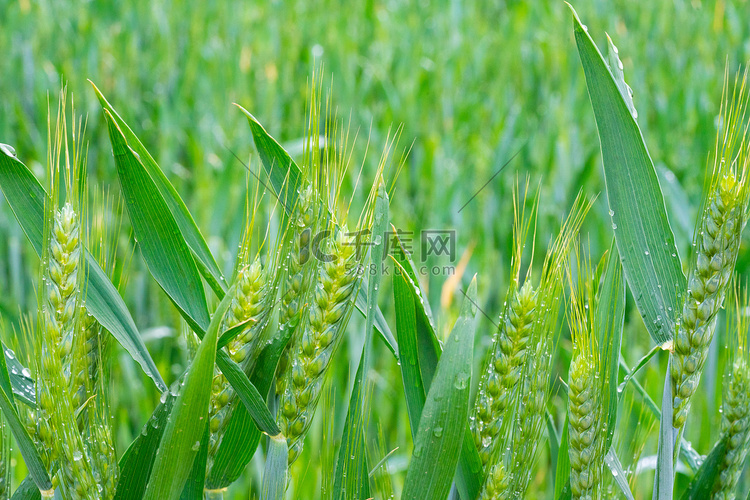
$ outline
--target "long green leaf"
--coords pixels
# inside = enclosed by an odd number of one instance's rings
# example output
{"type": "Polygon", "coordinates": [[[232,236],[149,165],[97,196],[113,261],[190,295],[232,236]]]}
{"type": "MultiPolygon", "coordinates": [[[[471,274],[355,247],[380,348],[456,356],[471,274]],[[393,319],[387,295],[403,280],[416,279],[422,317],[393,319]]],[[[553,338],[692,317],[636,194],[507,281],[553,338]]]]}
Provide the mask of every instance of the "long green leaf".
{"type": "MultiPolygon", "coordinates": [[[[671,339],[681,298],[686,288],[686,280],[682,271],[673,233],[668,221],[663,196],[654,166],[633,113],[632,99],[628,92],[618,65],[615,77],[572,7],[575,36],[599,133],[606,187],[612,223],[626,278],[648,331],[655,342],[661,344],[671,339]]],[[[614,55],[610,60],[619,61],[614,55]]]]}
{"type": "Polygon", "coordinates": [[[208,411],[219,330],[223,318],[231,303],[231,293],[226,295],[217,308],[182,384],[165,428],[154,462],[153,467],[144,496],[144,500],[174,500],[179,498],[192,469],[194,460],[198,454],[208,420],[208,411]]]}
{"type": "Polygon", "coordinates": [[[263,476],[263,480],[261,494],[261,500],[283,500],[285,490],[287,482],[288,454],[288,449],[286,439],[281,435],[277,436],[271,437],[269,441],[269,447],[263,476]]]}
{"type": "Polygon", "coordinates": [[[41,500],[41,492],[30,476],[26,476],[13,493],[11,500],[41,500]]]}
{"type": "Polygon", "coordinates": [[[270,135],[253,115],[241,106],[236,105],[247,118],[255,144],[263,166],[269,176],[271,186],[279,198],[280,202],[286,213],[290,213],[296,202],[297,192],[301,174],[300,169],[285,149],[270,135]]]}
{"type": "Polygon", "coordinates": [[[277,425],[273,416],[266,405],[265,399],[238,365],[229,356],[225,350],[219,350],[216,356],[216,363],[240,399],[255,423],[261,431],[265,432],[270,436],[275,436],[281,432],[277,425]]]}
{"type": "Polygon", "coordinates": [[[114,500],[138,500],[142,499],[152,471],[154,461],[172,409],[177,398],[169,391],[165,391],[162,396],[162,400],[143,427],[140,433],[124,453],[119,462],[120,473],[114,500]]]}
{"type": "Polygon", "coordinates": [[[394,305],[396,316],[396,332],[400,353],[400,367],[411,430],[412,438],[415,438],[425,399],[425,392],[419,366],[415,304],[411,285],[402,266],[397,261],[393,260],[395,270],[393,281],[394,305]]]}
{"type": "Polygon", "coordinates": [[[555,480],[554,495],[554,500],[567,500],[571,498],[570,477],[569,436],[569,423],[566,413],[566,416],[561,435],[557,463],[555,480]]]}
{"type": "MultiPolygon", "coordinates": [[[[702,462],[702,457],[695,451],[690,442],[683,437],[680,437],[680,455],[693,470],[697,470],[702,462]]],[[[633,377],[630,382],[638,395],[642,398],[644,405],[652,414],[659,421],[662,414],[658,406],[646,391],[644,387],[633,377]]],[[[621,357],[620,362],[621,368],[628,374],[630,370],[621,357]]]]}
{"type": "Polygon", "coordinates": [[[201,440],[199,452],[195,458],[193,465],[184,487],[180,496],[180,500],[203,500],[204,496],[204,491],[210,434],[209,426],[205,426],[203,438],[201,440]]]}
{"type": "Polygon", "coordinates": [[[469,410],[469,389],[471,381],[474,332],[474,318],[476,310],[476,277],[470,285],[458,319],[446,343],[427,397],[418,428],[415,446],[406,476],[402,498],[406,499],[445,498],[449,492],[461,451],[469,410]]]}
{"type": "Polygon", "coordinates": [[[13,399],[12,392],[5,392],[9,389],[3,386],[0,390],[0,410],[3,414],[21,453],[29,473],[39,490],[51,490],[53,486],[44,464],[37,450],[35,445],[18,415],[13,399]]]}
{"type": "Polygon", "coordinates": [[[550,452],[551,469],[557,472],[557,463],[560,458],[561,437],[557,432],[555,425],[554,418],[550,412],[546,409],[545,416],[550,452]]]}
{"type": "Polygon", "coordinates": [[[19,399],[32,409],[36,409],[35,386],[35,381],[30,377],[30,373],[27,368],[23,367],[16,358],[14,352],[6,347],[4,343],[0,343],[5,354],[0,361],[0,384],[5,392],[11,396],[10,400],[17,408],[15,400],[19,399]]]}
{"type": "Polygon", "coordinates": [[[681,500],[702,500],[710,497],[717,478],[720,473],[720,467],[726,452],[726,436],[723,436],[715,445],[699,469],[683,495],[681,500]]]}
{"type": "Polygon", "coordinates": [[[127,144],[135,151],[149,175],[152,179],[163,201],[168,207],[184,239],[196,258],[196,262],[202,274],[217,295],[222,298],[227,287],[225,280],[218,266],[192,216],[177,192],[142,143],[94,84],[90,81],[103,109],[116,123],[123,135],[127,144]]]}
{"type": "MultiPolygon", "coordinates": [[[[99,266],[95,258],[87,251],[85,260],[86,264],[87,285],[85,289],[87,309],[105,329],[109,331],[154,382],[161,391],[165,390],[166,386],[143,342],[132,318],[117,290],[99,266]]],[[[47,193],[30,170],[13,155],[4,154],[8,148],[0,148],[0,187],[22,229],[27,236],[37,255],[41,255],[43,242],[44,208],[47,193]]]]}
{"type": "Polygon", "coordinates": [[[356,499],[370,498],[369,471],[365,443],[365,428],[367,421],[365,413],[369,406],[370,383],[368,377],[370,368],[371,340],[375,314],[377,309],[378,292],[382,276],[382,266],[386,239],[389,226],[389,213],[388,196],[384,186],[381,182],[375,204],[372,237],[373,244],[370,248],[370,268],[375,268],[375,273],[370,273],[367,292],[368,302],[366,310],[365,339],[359,364],[351,396],[336,465],[333,492],[335,498],[356,499]]]}
{"type": "Polygon", "coordinates": [[[196,330],[205,330],[210,322],[202,281],[189,248],[173,216],[149,173],[137,153],[128,144],[117,123],[108,110],[105,110],[113,153],[121,186],[130,218],[141,253],[153,277],[179,309],[186,321],[196,330]]]}
{"type": "Polygon", "coordinates": [[[613,448],[611,449],[605,454],[604,461],[611,473],[616,484],[627,500],[634,500],[634,498],[627,481],[627,477],[619,460],[613,448]]]}
{"type": "MultiPolygon", "coordinates": [[[[426,297],[419,284],[415,267],[399,238],[395,236],[397,247],[395,255],[397,261],[394,273],[404,278],[409,287],[416,313],[417,370],[422,381],[423,391],[421,398],[417,392],[411,391],[412,398],[406,400],[410,415],[414,414],[416,421],[420,419],[427,393],[430,389],[431,385],[441,352],[441,348],[434,330],[431,312],[426,297]]],[[[481,489],[483,480],[483,466],[469,428],[468,420],[455,480],[457,488],[462,498],[477,498],[481,489]]],[[[401,363],[402,368],[405,362],[414,362],[414,356],[401,363]]],[[[411,433],[415,434],[418,426],[414,425],[411,433]]]]}
{"type": "Polygon", "coordinates": [[[603,391],[604,399],[602,403],[607,410],[607,433],[604,450],[609,450],[615,432],[617,417],[618,399],[618,381],[619,365],[625,310],[625,284],[622,278],[622,268],[616,247],[613,242],[609,252],[604,279],[598,294],[595,315],[595,329],[600,335],[599,344],[602,355],[609,359],[602,360],[602,365],[608,368],[609,373],[603,376],[603,391]]]}

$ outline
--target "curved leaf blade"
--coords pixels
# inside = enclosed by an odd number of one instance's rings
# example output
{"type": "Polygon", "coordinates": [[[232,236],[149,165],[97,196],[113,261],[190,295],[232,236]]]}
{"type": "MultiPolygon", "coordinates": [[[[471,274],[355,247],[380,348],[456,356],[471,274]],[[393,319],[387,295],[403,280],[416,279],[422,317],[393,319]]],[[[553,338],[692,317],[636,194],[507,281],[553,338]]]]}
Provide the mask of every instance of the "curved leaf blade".
{"type": "Polygon", "coordinates": [[[447,340],[422,412],[414,451],[407,472],[402,499],[444,498],[448,495],[458,463],[469,414],[469,388],[471,379],[474,332],[474,317],[476,309],[476,277],[470,285],[459,316],[450,335],[447,340]]]}
{"type": "MultiPolygon", "coordinates": [[[[12,391],[8,393],[9,388],[3,383],[0,392],[0,408],[22,455],[25,463],[34,482],[39,490],[51,490],[53,486],[43,461],[39,454],[33,441],[29,435],[24,425],[19,418],[13,399],[12,391]]],[[[7,379],[7,372],[2,376],[7,379]]]]}
{"type": "MultiPolygon", "coordinates": [[[[416,391],[411,391],[413,399],[407,399],[407,405],[412,407],[408,411],[415,414],[417,424],[412,427],[412,434],[416,433],[426,397],[431,385],[441,352],[441,348],[434,331],[432,315],[426,295],[420,286],[414,264],[399,238],[395,236],[397,246],[395,275],[403,276],[416,311],[416,356],[407,357],[400,363],[403,369],[406,363],[416,363],[416,369],[422,382],[421,399],[416,391]]],[[[462,498],[478,498],[483,480],[483,466],[469,429],[467,420],[459,463],[455,478],[457,489],[462,498]]]]}
{"type": "Polygon", "coordinates": [[[726,452],[726,436],[723,436],[715,445],[699,469],[683,495],[681,500],[699,500],[711,497],[712,491],[716,480],[720,472],[720,468],[726,452]]]}
{"type": "Polygon", "coordinates": [[[205,331],[209,324],[209,318],[203,286],[198,270],[189,248],[172,214],[139,156],[127,143],[125,137],[109,111],[105,110],[113,153],[121,186],[132,225],[143,257],[153,277],[176,305],[188,323],[196,330],[205,331]]]}
{"type": "Polygon", "coordinates": [[[93,82],[89,80],[103,109],[117,124],[127,143],[135,152],[153,181],[162,199],[169,209],[177,224],[184,239],[196,258],[199,269],[206,280],[217,295],[222,299],[227,287],[226,282],[198,227],[183,201],[177,192],[153,158],[143,145],[135,134],[106,99],[93,82]]]}
{"type": "MultiPolygon", "coordinates": [[[[143,342],[132,318],[121,296],[98,264],[95,258],[87,251],[85,256],[87,279],[87,285],[85,289],[87,309],[105,329],[110,332],[162,391],[166,389],[166,385],[143,342]]],[[[22,229],[27,236],[37,255],[41,255],[43,242],[44,206],[48,195],[31,171],[17,157],[6,154],[6,148],[0,148],[0,187],[22,229]]]]}
{"type": "Polygon", "coordinates": [[[279,435],[280,431],[274,418],[266,404],[265,399],[241,369],[238,364],[234,362],[224,350],[219,350],[216,356],[216,363],[240,399],[255,423],[261,431],[271,436],[279,435]]]}
{"type": "Polygon", "coordinates": [[[682,295],[687,287],[671,227],[668,220],[663,196],[654,166],[645,144],[643,136],[631,111],[632,102],[618,66],[617,80],[571,6],[573,13],[575,38],[598,128],[606,187],[613,227],[626,278],[648,331],[654,341],[661,344],[672,338],[682,295]]]}
{"type": "Polygon", "coordinates": [[[141,432],[131,444],[120,459],[119,464],[120,472],[114,500],[138,500],[142,499],[152,471],[154,461],[171,412],[176,398],[169,392],[165,392],[166,397],[156,408],[149,419],[144,425],[141,432]]]}
{"type": "Polygon", "coordinates": [[[188,371],[169,417],[154,461],[153,468],[143,498],[147,500],[174,500],[178,499],[191,472],[194,461],[200,450],[200,444],[203,439],[208,420],[208,411],[219,330],[223,318],[231,303],[231,294],[227,294],[217,308],[208,329],[199,346],[194,359],[188,371]]]}

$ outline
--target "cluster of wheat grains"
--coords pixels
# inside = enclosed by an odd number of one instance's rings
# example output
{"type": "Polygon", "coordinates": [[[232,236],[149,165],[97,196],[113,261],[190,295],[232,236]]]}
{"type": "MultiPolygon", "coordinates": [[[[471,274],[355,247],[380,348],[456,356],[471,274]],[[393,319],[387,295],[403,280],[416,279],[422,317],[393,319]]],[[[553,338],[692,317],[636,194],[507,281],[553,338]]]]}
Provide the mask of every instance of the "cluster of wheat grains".
{"type": "Polygon", "coordinates": [[[553,345],[556,335],[561,302],[563,273],[570,247],[591,204],[579,194],[557,237],[550,246],[545,258],[538,287],[533,291],[530,270],[523,284],[519,283],[519,270],[527,232],[536,213],[536,208],[532,208],[532,217],[526,217],[515,202],[515,249],[512,265],[512,280],[506,300],[505,307],[479,386],[474,413],[470,421],[476,445],[484,462],[486,477],[481,495],[482,499],[519,498],[525,495],[532,473],[532,468],[544,428],[544,418],[549,392],[553,345]]]}
{"type": "MultiPolygon", "coordinates": [[[[48,155],[49,187],[50,196],[45,203],[44,246],[41,263],[41,285],[38,289],[38,314],[32,365],[36,367],[36,427],[33,434],[52,477],[54,487],[59,489],[65,499],[112,499],[118,472],[104,384],[103,332],[87,313],[83,299],[85,276],[84,260],[87,235],[84,180],[86,159],[81,137],[85,129],[80,120],[71,126],[72,148],[68,144],[64,91],[61,96],[54,136],[50,126],[48,137],[50,147],[48,155]]],[[[42,497],[52,497],[55,491],[43,491],[42,497]]]]}
{"type": "MultiPolygon", "coordinates": [[[[238,258],[237,270],[234,282],[232,302],[223,320],[225,330],[244,324],[241,332],[230,341],[226,348],[231,359],[240,366],[246,375],[250,375],[257,359],[257,355],[264,339],[264,333],[273,309],[275,298],[275,286],[274,279],[277,259],[271,258],[264,265],[260,255],[251,256],[251,243],[254,223],[248,222],[238,258]]],[[[209,427],[210,433],[207,472],[210,472],[213,462],[236,406],[241,403],[234,390],[217,366],[215,366],[209,408],[209,427]]],[[[254,217],[247,217],[252,222],[254,217]]]]}
{"type": "MultiPolygon", "coordinates": [[[[593,499],[602,497],[602,478],[607,431],[606,427],[610,409],[606,398],[608,385],[609,361],[607,342],[607,328],[611,328],[609,317],[603,320],[600,311],[598,284],[595,279],[603,273],[592,273],[588,259],[581,259],[577,249],[574,262],[578,279],[570,278],[571,290],[569,322],[573,347],[568,379],[568,450],[570,465],[570,491],[573,499],[593,499]]],[[[611,304],[601,304],[602,310],[609,310],[611,304]]]]}
{"type": "Polygon", "coordinates": [[[750,303],[747,288],[742,292],[736,289],[730,302],[728,328],[728,367],[723,386],[723,396],[721,422],[721,431],[725,449],[713,487],[712,498],[723,500],[734,500],[738,484],[750,446],[750,356],[747,345],[748,325],[747,309],[750,303]]]}
{"type": "Polygon", "coordinates": [[[317,132],[320,128],[321,105],[320,88],[313,81],[308,117],[308,127],[303,154],[303,168],[299,191],[288,224],[284,240],[283,252],[285,256],[280,302],[279,327],[280,334],[289,339],[279,360],[275,381],[276,395],[280,397],[285,391],[291,364],[291,352],[299,340],[301,333],[300,325],[312,286],[318,271],[320,260],[316,254],[320,249],[317,245],[322,220],[328,215],[323,213],[326,208],[326,197],[323,192],[325,185],[320,176],[322,159],[320,144],[317,132]]]}
{"type": "Polygon", "coordinates": [[[307,295],[308,308],[301,314],[293,340],[289,344],[288,360],[276,383],[280,389],[279,398],[278,421],[288,444],[288,460],[290,464],[298,458],[303,448],[304,439],[312,421],[331,362],[343,338],[363,276],[363,261],[367,247],[362,244],[371,230],[374,203],[378,185],[382,176],[382,163],[378,171],[354,230],[349,229],[347,221],[351,204],[341,200],[341,186],[350,158],[348,135],[342,127],[337,127],[330,136],[334,148],[328,148],[323,172],[315,174],[322,178],[320,200],[326,202],[320,206],[317,226],[320,230],[312,249],[320,262],[313,264],[313,273],[304,277],[305,288],[302,293],[307,295]]]}
{"type": "Polygon", "coordinates": [[[694,242],[695,257],[691,264],[682,313],[674,340],[674,351],[671,362],[673,402],[673,427],[683,430],[689,410],[691,398],[697,389],[703,367],[716,326],[717,314],[722,306],[739,250],[741,232],[747,221],[747,212],[750,189],[747,176],[750,159],[748,152],[748,126],[746,122],[747,96],[747,69],[740,78],[738,73],[731,96],[728,91],[728,82],[726,78],[720,116],[721,120],[716,142],[713,171],[705,190],[705,197],[696,228],[694,242]]]}

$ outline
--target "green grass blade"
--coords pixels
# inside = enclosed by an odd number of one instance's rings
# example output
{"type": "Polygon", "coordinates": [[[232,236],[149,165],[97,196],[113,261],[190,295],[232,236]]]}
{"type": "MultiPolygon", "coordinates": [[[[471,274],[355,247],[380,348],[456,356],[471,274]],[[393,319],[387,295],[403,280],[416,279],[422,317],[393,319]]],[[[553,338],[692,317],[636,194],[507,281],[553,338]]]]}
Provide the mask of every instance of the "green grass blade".
{"type": "Polygon", "coordinates": [[[682,272],[673,233],[668,221],[663,197],[656,173],[641,132],[629,107],[632,103],[627,92],[623,96],[621,77],[616,79],[589,34],[573,11],[575,37],[584,71],[599,133],[606,187],[614,231],[626,278],[649,333],[654,341],[661,344],[671,339],[682,295],[686,287],[686,280],[682,272]]]}
{"type": "MultiPolygon", "coordinates": [[[[697,470],[702,460],[701,456],[695,451],[690,442],[683,437],[680,437],[680,455],[693,470],[697,470]]],[[[657,420],[661,420],[661,411],[658,406],[646,391],[644,387],[634,378],[630,378],[630,382],[636,392],[642,399],[645,406],[657,420]]],[[[620,363],[621,368],[627,373],[631,372],[625,363],[621,358],[620,363]]]]}
{"type": "Polygon", "coordinates": [[[396,316],[396,331],[398,343],[400,350],[400,367],[412,436],[415,440],[418,426],[425,400],[425,392],[419,367],[415,302],[412,292],[413,288],[406,273],[401,264],[394,260],[394,275],[393,282],[394,304],[396,316]]]}
{"type": "Polygon", "coordinates": [[[30,476],[26,476],[19,485],[12,495],[11,500],[41,500],[41,494],[38,488],[30,476]]]}
{"type": "Polygon", "coordinates": [[[370,268],[376,271],[369,275],[367,293],[368,301],[366,310],[365,337],[363,348],[351,395],[335,471],[333,494],[335,498],[351,499],[370,498],[369,472],[365,442],[365,429],[367,422],[366,412],[369,407],[370,384],[369,380],[372,334],[377,308],[378,292],[382,276],[382,268],[386,238],[389,227],[389,202],[385,187],[381,182],[375,204],[370,253],[370,268]]]}
{"type": "Polygon", "coordinates": [[[288,450],[286,440],[283,436],[280,435],[275,437],[271,437],[269,441],[269,447],[264,470],[261,494],[261,500],[283,500],[287,479],[288,450]]]}
{"type": "Polygon", "coordinates": [[[615,453],[614,449],[611,449],[605,454],[604,461],[611,473],[616,484],[627,500],[635,500],[633,494],[627,481],[627,477],[619,460],[619,459],[615,453]]]}
{"type": "Polygon", "coordinates": [[[217,345],[217,349],[220,349],[226,346],[232,340],[246,329],[252,321],[252,319],[248,319],[248,320],[240,323],[231,328],[224,331],[219,338],[217,345]]]}
{"type": "Polygon", "coordinates": [[[568,420],[566,416],[561,435],[556,469],[554,495],[554,500],[566,500],[571,498],[570,477],[569,439],[568,420]]]}
{"type": "MultiPolygon", "coordinates": [[[[380,308],[376,306],[373,316],[373,322],[376,331],[387,347],[397,360],[399,359],[399,348],[396,340],[388,325],[380,308]]],[[[362,285],[355,300],[355,307],[361,313],[363,317],[367,318],[368,304],[368,296],[365,290],[369,290],[369,278],[366,274],[362,280],[362,285]]]]}
{"type": "Polygon", "coordinates": [[[682,500],[698,500],[710,498],[717,477],[720,473],[720,467],[726,451],[726,437],[723,436],[715,445],[698,470],[682,497],[682,500]]]}
{"type": "Polygon", "coordinates": [[[270,135],[253,115],[241,106],[237,105],[248,120],[255,145],[261,160],[261,162],[269,177],[271,186],[277,195],[282,206],[287,214],[294,206],[296,199],[301,173],[300,169],[285,149],[270,135]]]}
{"type": "Polygon", "coordinates": [[[555,427],[554,418],[550,412],[546,409],[545,418],[550,450],[550,455],[551,469],[555,471],[557,470],[557,462],[560,458],[559,455],[561,443],[561,437],[557,432],[555,427]]]}
{"type": "Polygon", "coordinates": [[[667,368],[664,385],[661,411],[660,428],[653,494],[653,500],[670,500],[673,498],[674,481],[674,474],[673,461],[675,438],[675,430],[672,425],[672,394],[670,370],[671,358],[667,368]]]}
{"type": "MultiPolygon", "coordinates": [[[[15,401],[15,393],[8,368],[8,354],[9,350],[5,347],[4,343],[0,343],[5,354],[4,356],[0,356],[0,389],[5,393],[13,407],[17,409],[15,401]]],[[[13,369],[17,372],[17,367],[13,369]]],[[[15,357],[11,358],[15,360],[15,357]]]]}
{"type": "MultiPolygon", "coordinates": [[[[424,389],[426,394],[429,389],[440,354],[441,349],[435,333],[434,324],[427,296],[420,286],[415,266],[397,235],[393,237],[398,247],[395,252],[395,258],[399,266],[395,272],[403,272],[402,276],[408,278],[416,310],[417,348],[418,364],[424,389]]],[[[394,227],[393,232],[397,234],[394,227]]]]}
{"type": "Polygon", "coordinates": [[[449,492],[461,451],[468,420],[469,404],[469,389],[471,380],[474,333],[474,318],[476,310],[476,277],[470,285],[458,319],[448,339],[436,370],[434,379],[427,397],[420,421],[415,446],[406,476],[402,499],[445,498],[449,492]]]}
{"type": "Polygon", "coordinates": [[[596,308],[595,329],[600,335],[599,344],[602,355],[608,358],[602,361],[602,365],[608,368],[609,372],[603,382],[603,405],[608,408],[607,434],[604,449],[609,450],[616,429],[618,402],[618,380],[620,355],[625,312],[626,293],[624,280],[622,278],[622,268],[618,254],[617,248],[613,242],[607,258],[607,264],[603,282],[599,291],[596,308]]]}
{"type": "MultiPolygon", "coordinates": [[[[105,329],[110,332],[155,383],[160,390],[165,390],[166,386],[141,338],[133,320],[122,298],[92,255],[87,251],[85,260],[86,266],[87,285],[85,289],[87,309],[105,329]]],[[[14,156],[3,154],[4,148],[0,148],[0,187],[22,229],[27,236],[37,255],[41,256],[43,242],[44,210],[45,201],[48,196],[44,189],[30,170],[14,156]]]]}
{"type": "MultiPolygon", "coordinates": [[[[418,400],[419,392],[409,391],[413,398],[407,399],[407,405],[411,406],[409,412],[414,414],[417,423],[420,419],[427,393],[431,386],[437,364],[441,354],[441,348],[434,331],[432,316],[426,297],[419,284],[415,267],[404,248],[402,243],[396,235],[395,239],[398,247],[395,253],[396,263],[395,274],[405,278],[416,312],[416,339],[417,345],[416,368],[422,382],[423,390],[422,396],[418,400]]],[[[481,490],[483,479],[483,472],[482,463],[468,427],[469,423],[467,419],[459,464],[455,479],[456,485],[462,498],[476,498],[481,490]]],[[[413,434],[417,432],[418,424],[411,429],[413,434]]],[[[409,358],[401,361],[402,368],[409,358]]]]}
{"type": "Polygon", "coordinates": [[[216,356],[216,363],[240,399],[255,423],[261,431],[265,432],[270,436],[274,436],[280,433],[280,431],[273,416],[270,412],[265,402],[265,399],[241,369],[238,364],[234,362],[224,350],[219,350],[216,356]]]}
{"type": "Polygon", "coordinates": [[[124,135],[109,111],[105,110],[113,153],[121,186],[130,218],[141,253],[153,277],[176,305],[188,323],[196,330],[206,330],[209,323],[209,316],[202,282],[196,265],[189,248],[172,214],[161,196],[155,183],[137,153],[128,145],[124,135]]]}
{"type": "MultiPolygon", "coordinates": [[[[48,474],[45,466],[33,442],[26,429],[19,417],[13,400],[12,391],[3,384],[0,393],[0,409],[5,417],[7,423],[22,455],[29,473],[39,490],[48,490],[52,489],[52,483],[48,474]]],[[[2,376],[7,378],[7,372],[2,376]]]]}
{"type": "MultiPolygon", "coordinates": [[[[222,440],[211,470],[207,479],[207,487],[211,489],[220,489],[228,486],[240,476],[254,454],[261,436],[261,432],[253,422],[245,406],[241,405],[234,410],[226,432],[222,440]]],[[[288,342],[292,330],[286,329],[284,337],[276,336],[271,343],[266,345],[259,356],[251,377],[251,381],[261,394],[267,395],[271,386],[280,355],[288,342]]]]}
{"type": "Polygon", "coordinates": [[[199,269],[206,280],[217,295],[222,298],[227,287],[225,280],[218,266],[192,216],[181,198],[153,158],[129,127],[94,84],[90,81],[103,109],[115,122],[122,133],[127,144],[135,151],[155,185],[161,198],[168,207],[184,239],[196,258],[199,269]]]}
{"type": "Polygon", "coordinates": [[[9,380],[13,396],[26,404],[32,408],[36,408],[35,382],[27,368],[22,365],[13,351],[7,347],[4,343],[0,342],[2,348],[4,353],[4,365],[9,375],[9,380]]]}
{"type": "Polygon", "coordinates": [[[177,397],[166,391],[163,396],[163,400],[156,408],[149,419],[144,425],[141,432],[130,445],[119,461],[120,473],[114,500],[142,500],[152,470],[154,461],[171,412],[177,397]]]}
{"type": "Polygon", "coordinates": [[[187,373],[168,419],[154,462],[153,467],[144,496],[144,500],[173,500],[179,498],[192,469],[194,461],[200,450],[200,443],[203,438],[208,420],[208,410],[219,329],[225,314],[231,304],[231,294],[227,294],[217,308],[187,373]]]}
{"type": "Polygon", "coordinates": [[[203,500],[204,494],[204,488],[206,476],[206,470],[208,454],[208,448],[210,433],[207,425],[204,430],[204,434],[201,440],[200,449],[195,459],[190,473],[180,496],[180,500],[203,500]]]}

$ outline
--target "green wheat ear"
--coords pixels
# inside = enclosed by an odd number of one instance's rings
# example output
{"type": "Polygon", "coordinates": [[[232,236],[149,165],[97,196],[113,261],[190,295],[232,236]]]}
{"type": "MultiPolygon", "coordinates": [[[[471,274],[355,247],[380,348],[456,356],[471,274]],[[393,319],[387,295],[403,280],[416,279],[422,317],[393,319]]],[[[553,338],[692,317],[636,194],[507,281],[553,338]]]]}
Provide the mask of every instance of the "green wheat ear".
{"type": "Polygon", "coordinates": [[[282,433],[287,439],[289,452],[288,460],[291,465],[302,452],[305,437],[312,421],[331,362],[343,338],[361,282],[363,273],[361,267],[366,252],[361,251],[358,237],[371,229],[375,201],[379,184],[382,180],[382,171],[393,143],[387,144],[376,175],[355,230],[350,233],[347,222],[350,206],[341,201],[340,191],[349,158],[346,135],[341,127],[334,127],[331,141],[336,147],[327,149],[326,167],[322,172],[321,192],[327,191],[325,198],[331,201],[328,206],[323,205],[330,217],[327,225],[321,224],[321,228],[327,230],[329,237],[324,241],[323,254],[332,258],[324,258],[318,265],[316,280],[310,293],[308,311],[302,316],[297,340],[290,346],[288,367],[280,384],[283,390],[280,395],[278,419],[282,433]]]}
{"type": "MultiPolygon", "coordinates": [[[[517,365],[518,374],[510,379],[514,384],[507,389],[509,395],[501,425],[494,437],[494,449],[486,465],[486,476],[483,490],[485,495],[493,495],[497,498],[521,498],[525,496],[532,474],[532,465],[535,461],[544,429],[544,417],[549,394],[549,386],[552,364],[552,348],[557,335],[559,311],[562,301],[562,274],[572,244],[591,205],[583,196],[579,194],[558,235],[547,251],[535,295],[529,339],[523,343],[529,352],[515,355],[523,357],[526,361],[517,365]],[[502,466],[504,479],[496,482],[497,466],[502,466]]],[[[506,303],[506,328],[509,323],[515,327],[521,324],[513,310],[513,292],[509,292],[512,301],[506,303]]],[[[503,349],[498,347],[490,361],[490,367],[486,373],[496,369],[495,360],[504,358],[503,349]]],[[[519,292],[529,298],[532,293],[530,284],[525,292],[522,286],[519,292]]],[[[481,382],[480,391],[487,391],[487,377],[481,382]]],[[[513,366],[517,364],[512,357],[507,357],[507,366],[513,366]]],[[[520,260],[520,255],[515,255],[514,266],[520,260]]],[[[516,241],[516,249],[522,248],[523,244],[516,241]]],[[[516,303],[521,305],[523,298],[522,294],[516,303]]],[[[516,287],[511,283],[511,291],[516,287]]],[[[530,274],[525,280],[531,280],[530,274]]]]}
{"type": "Polygon", "coordinates": [[[673,395],[673,426],[680,430],[684,425],[689,411],[691,399],[699,384],[700,377],[715,330],[718,311],[722,306],[739,250],[741,232],[747,221],[747,212],[750,189],[747,176],[750,159],[748,152],[748,126],[746,120],[747,101],[747,68],[741,78],[738,72],[731,97],[728,92],[728,82],[725,77],[724,94],[721,112],[721,123],[717,137],[713,172],[706,190],[705,198],[694,241],[695,257],[688,274],[688,288],[685,298],[682,314],[675,338],[671,367],[673,395]]]}
{"type": "Polygon", "coordinates": [[[569,318],[573,348],[573,353],[569,373],[568,409],[569,435],[570,484],[572,499],[598,498],[604,462],[604,436],[602,432],[607,416],[603,401],[602,385],[598,382],[607,372],[602,369],[603,361],[598,340],[597,324],[595,318],[596,304],[594,276],[589,263],[582,260],[576,251],[578,278],[577,286],[571,276],[571,310],[569,318]]]}
{"type": "Polygon", "coordinates": [[[313,288],[319,265],[319,260],[314,254],[314,242],[322,223],[326,206],[318,173],[321,172],[322,156],[318,134],[321,118],[325,119],[321,113],[321,95],[320,74],[314,73],[310,89],[310,102],[308,108],[308,124],[303,153],[303,165],[297,199],[288,223],[282,250],[286,256],[283,269],[279,326],[282,335],[288,334],[290,338],[279,360],[276,377],[276,393],[278,397],[284,393],[291,366],[290,353],[302,334],[300,324],[308,297],[313,288]]]}
{"type": "Polygon", "coordinates": [[[494,453],[499,439],[503,422],[503,417],[511,402],[513,391],[520,378],[527,354],[527,349],[536,315],[536,294],[528,276],[519,290],[521,261],[531,222],[535,217],[539,199],[537,192],[530,215],[525,214],[528,185],[519,204],[519,194],[514,190],[514,252],[511,264],[511,282],[505,300],[505,308],[495,335],[487,364],[480,381],[471,428],[483,464],[487,465],[494,453]]]}
{"type": "Polygon", "coordinates": [[[750,305],[750,300],[747,287],[740,291],[735,287],[729,310],[733,313],[728,321],[729,331],[729,366],[724,380],[721,424],[722,436],[726,444],[726,448],[713,489],[713,499],[731,500],[735,498],[738,484],[750,446],[750,355],[747,344],[748,328],[748,319],[746,310],[750,305]]]}
{"type": "MultiPolygon", "coordinates": [[[[245,229],[237,261],[237,270],[235,275],[232,302],[223,320],[224,330],[246,323],[242,331],[227,344],[226,349],[231,359],[240,366],[247,376],[251,375],[264,339],[263,335],[274,310],[276,284],[275,279],[277,264],[277,259],[272,259],[264,265],[260,253],[264,244],[254,255],[252,249],[255,216],[258,210],[257,192],[256,199],[248,202],[245,229]]],[[[207,473],[210,471],[239,399],[226,378],[216,366],[214,370],[209,408],[209,428],[210,432],[207,465],[207,473]]]]}
{"type": "Polygon", "coordinates": [[[61,94],[53,143],[51,127],[48,134],[50,146],[48,157],[49,189],[51,196],[45,203],[45,245],[42,257],[41,274],[41,285],[38,290],[38,322],[36,346],[37,368],[37,435],[43,454],[49,461],[51,472],[64,497],[74,499],[98,499],[96,484],[75,415],[77,408],[71,389],[71,368],[78,353],[73,351],[74,339],[81,333],[85,308],[82,303],[82,294],[85,278],[82,268],[85,247],[82,240],[86,233],[80,229],[84,211],[82,196],[85,171],[85,156],[79,139],[83,128],[72,122],[73,154],[68,147],[65,96],[64,90],[61,94]],[[61,177],[66,191],[61,193],[61,177]]]}

